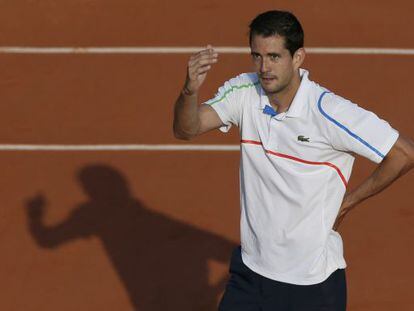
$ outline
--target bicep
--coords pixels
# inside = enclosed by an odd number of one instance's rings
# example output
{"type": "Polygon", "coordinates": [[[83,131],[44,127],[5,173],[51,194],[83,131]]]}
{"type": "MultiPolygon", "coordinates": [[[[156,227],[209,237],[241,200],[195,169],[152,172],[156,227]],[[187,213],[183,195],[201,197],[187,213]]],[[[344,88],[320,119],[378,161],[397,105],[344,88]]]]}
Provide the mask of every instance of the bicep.
{"type": "Polygon", "coordinates": [[[407,161],[412,164],[410,165],[412,166],[414,162],[414,142],[410,139],[401,135],[400,135],[395,143],[386,156],[386,158],[391,158],[391,157],[402,160],[403,161],[407,161]]]}
{"type": "Polygon", "coordinates": [[[198,133],[198,135],[202,134],[211,130],[220,128],[223,124],[218,114],[211,106],[204,104],[199,107],[198,113],[200,122],[200,127],[198,133]]]}

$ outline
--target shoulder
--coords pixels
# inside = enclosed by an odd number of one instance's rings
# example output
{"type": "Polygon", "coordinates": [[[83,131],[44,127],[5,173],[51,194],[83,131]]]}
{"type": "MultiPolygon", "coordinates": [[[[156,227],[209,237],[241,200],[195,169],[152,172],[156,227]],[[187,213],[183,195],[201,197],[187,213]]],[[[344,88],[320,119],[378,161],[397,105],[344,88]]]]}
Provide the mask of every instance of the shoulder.
{"type": "Polygon", "coordinates": [[[242,73],[226,81],[224,85],[226,85],[233,88],[233,90],[239,90],[253,88],[258,85],[259,85],[259,81],[256,73],[242,73]]]}
{"type": "Polygon", "coordinates": [[[332,92],[327,89],[321,87],[319,91],[316,94],[316,106],[315,108],[321,116],[329,119],[329,116],[334,116],[342,118],[346,118],[349,113],[355,114],[363,111],[364,110],[350,100],[343,97],[332,92]]]}
{"type": "Polygon", "coordinates": [[[302,94],[306,94],[307,107],[311,112],[311,114],[317,117],[322,117],[325,111],[332,112],[338,103],[341,102],[346,101],[345,99],[337,95],[328,89],[318,83],[314,81],[309,79],[307,70],[301,70],[304,75],[302,79],[301,86],[303,85],[306,92],[302,92],[302,94]]]}
{"type": "Polygon", "coordinates": [[[256,74],[252,73],[243,73],[226,81],[218,90],[218,91],[212,99],[206,102],[206,104],[212,105],[227,99],[227,100],[240,102],[240,100],[245,99],[250,92],[258,93],[258,88],[259,82],[256,74]]]}
{"type": "Polygon", "coordinates": [[[350,100],[343,97],[325,88],[315,84],[316,85],[313,89],[312,95],[311,108],[313,120],[322,131],[328,131],[348,128],[353,127],[370,114],[371,113],[361,108],[350,100]]]}

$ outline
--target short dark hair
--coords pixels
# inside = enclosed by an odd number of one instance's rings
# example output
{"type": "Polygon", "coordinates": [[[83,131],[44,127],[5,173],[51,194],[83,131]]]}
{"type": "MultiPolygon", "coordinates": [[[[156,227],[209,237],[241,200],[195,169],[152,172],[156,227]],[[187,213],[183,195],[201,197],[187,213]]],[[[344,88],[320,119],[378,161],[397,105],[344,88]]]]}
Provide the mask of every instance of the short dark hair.
{"type": "Polygon", "coordinates": [[[301,25],[297,18],[292,13],[285,11],[272,10],[260,14],[253,20],[249,26],[250,30],[249,39],[250,45],[254,35],[260,35],[264,37],[268,37],[278,35],[285,38],[285,46],[293,57],[295,51],[304,46],[304,33],[301,25]]]}

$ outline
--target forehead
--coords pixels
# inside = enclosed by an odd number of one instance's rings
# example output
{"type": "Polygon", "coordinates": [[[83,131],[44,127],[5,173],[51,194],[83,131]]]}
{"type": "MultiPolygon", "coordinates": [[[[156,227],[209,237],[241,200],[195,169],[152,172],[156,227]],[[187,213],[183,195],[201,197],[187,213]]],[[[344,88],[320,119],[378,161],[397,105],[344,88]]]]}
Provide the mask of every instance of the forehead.
{"type": "Polygon", "coordinates": [[[250,43],[251,50],[255,52],[263,52],[267,53],[272,52],[276,52],[280,53],[284,51],[288,53],[288,51],[285,46],[285,38],[281,36],[277,35],[274,35],[265,37],[261,35],[253,35],[253,36],[250,43]]]}

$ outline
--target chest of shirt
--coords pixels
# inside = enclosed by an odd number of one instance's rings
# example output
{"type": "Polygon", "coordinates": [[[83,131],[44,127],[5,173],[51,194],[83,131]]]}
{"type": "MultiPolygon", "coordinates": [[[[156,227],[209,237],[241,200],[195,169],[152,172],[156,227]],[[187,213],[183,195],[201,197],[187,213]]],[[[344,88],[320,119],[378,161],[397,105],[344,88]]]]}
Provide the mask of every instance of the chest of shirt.
{"type": "Polygon", "coordinates": [[[319,123],[317,117],[313,115],[311,110],[303,112],[302,116],[298,117],[291,117],[286,113],[281,113],[274,116],[264,113],[260,107],[249,105],[244,113],[242,123],[240,129],[242,140],[260,143],[266,151],[280,153],[313,161],[320,161],[332,157],[332,152],[335,152],[329,142],[323,129],[324,124],[319,123]]]}

